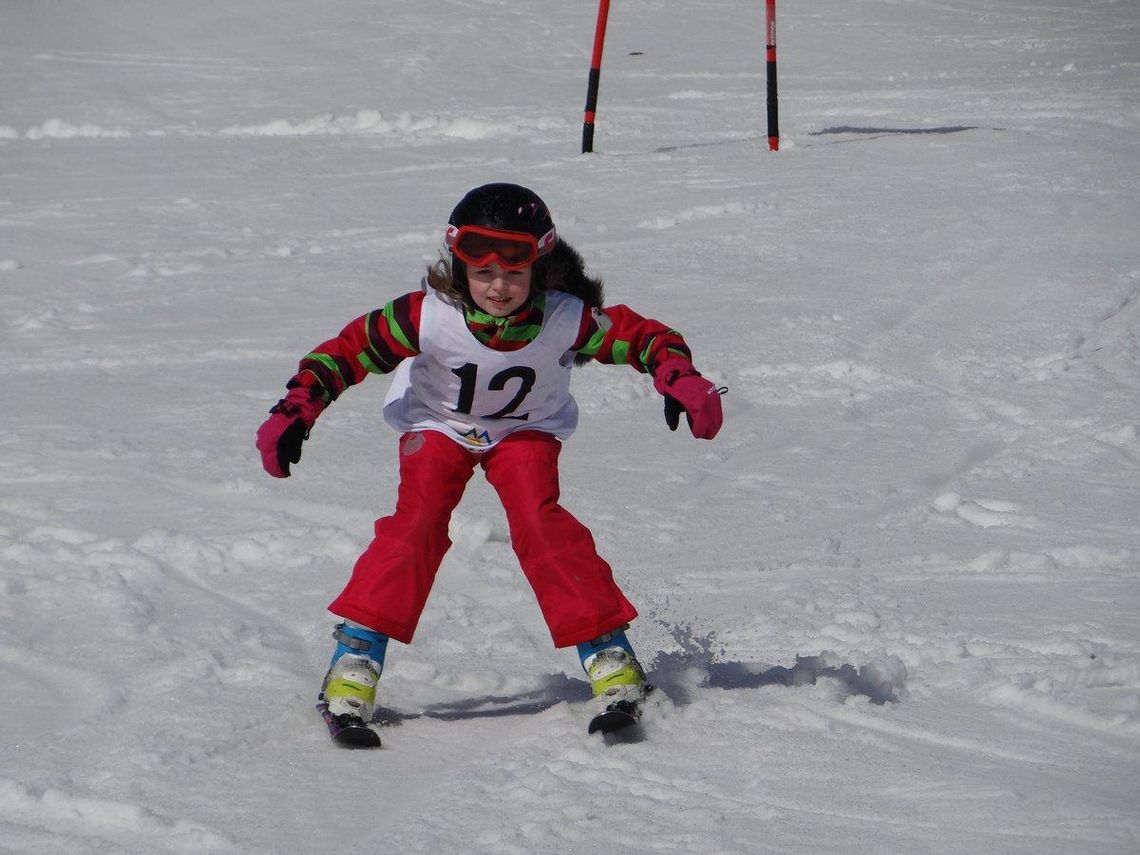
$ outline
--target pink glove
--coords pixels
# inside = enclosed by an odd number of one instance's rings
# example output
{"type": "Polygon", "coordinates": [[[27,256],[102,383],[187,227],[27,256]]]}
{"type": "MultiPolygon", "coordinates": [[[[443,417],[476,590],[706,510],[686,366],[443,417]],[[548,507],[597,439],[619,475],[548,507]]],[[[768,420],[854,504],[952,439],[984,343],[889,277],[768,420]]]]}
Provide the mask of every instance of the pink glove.
{"type": "Polygon", "coordinates": [[[666,421],[671,430],[677,430],[681,410],[685,412],[693,437],[712,440],[723,424],[720,390],[698,373],[692,363],[682,357],[669,357],[656,367],[654,386],[665,398],[664,412],[666,421]]]}
{"type": "Polygon", "coordinates": [[[257,431],[256,446],[261,453],[263,467],[272,476],[281,478],[290,477],[290,464],[299,462],[301,455],[301,444],[308,438],[310,429],[326,405],[306,387],[296,385],[270,411],[271,415],[257,431]]]}

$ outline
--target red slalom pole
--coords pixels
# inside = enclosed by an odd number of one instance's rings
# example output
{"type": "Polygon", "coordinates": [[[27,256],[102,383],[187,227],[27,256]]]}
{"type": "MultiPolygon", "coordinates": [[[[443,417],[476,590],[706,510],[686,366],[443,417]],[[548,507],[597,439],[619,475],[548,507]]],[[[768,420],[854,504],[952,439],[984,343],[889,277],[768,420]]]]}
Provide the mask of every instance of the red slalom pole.
{"type": "Polygon", "coordinates": [[[589,153],[593,151],[593,141],[602,56],[610,3],[609,0],[600,0],[591,61],[588,79],[588,86],[584,117],[582,143],[582,153],[589,153]]]}
{"type": "Polygon", "coordinates": [[[766,31],[767,35],[766,54],[767,88],[767,125],[769,149],[776,152],[779,148],[777,77],[776,18],[776,0],[766,0],[766,31]]]}

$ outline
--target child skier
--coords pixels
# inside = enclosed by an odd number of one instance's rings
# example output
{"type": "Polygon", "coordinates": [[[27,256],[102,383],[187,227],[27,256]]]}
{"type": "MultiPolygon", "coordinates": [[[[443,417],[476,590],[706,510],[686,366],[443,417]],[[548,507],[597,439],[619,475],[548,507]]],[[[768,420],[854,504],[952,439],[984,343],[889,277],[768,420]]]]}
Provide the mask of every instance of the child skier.
{"type": "Polygon", "coordinates": [[[602,307],[602,282],[586,274],[580,254],[558,237],[546,204],[528,188],[499,182],[472,189],[453,210],[444,236],[449,253],[429,268],[421,288],[360,317],[302,359],[284,397],[258,431],[256,443],[268,474],[287,478],[319,414],[347,388],[373,373],[396,372],[384,405],[384,419],[399,432],[400,484],[394,513],[375,522],[375,538],[356,562],[349,582],[328,609],[342,620],[333,632],[337,643],[320,695],[327,720],[358,728],[371,719],[389,638],[410,644],[439,566],[449,546],[448,522],[476,465],[481,466],[506,510],[512,545],[557,647],[575,647],[601,707],[629,712],[614,724],[634,722],[648,686],[625,631],[637,612],[617,586],[588,529],[560,505],[557,462],[561,443],[576,428],[577,408],[569,390],[571,367],[591,359],[648,372],[665,400],[666,422],[675,431],[683,410],[695,438],[712,439],[723,423],[719,391],[693,367],[689,348],[679,333],[624,306],[602,307]]]}

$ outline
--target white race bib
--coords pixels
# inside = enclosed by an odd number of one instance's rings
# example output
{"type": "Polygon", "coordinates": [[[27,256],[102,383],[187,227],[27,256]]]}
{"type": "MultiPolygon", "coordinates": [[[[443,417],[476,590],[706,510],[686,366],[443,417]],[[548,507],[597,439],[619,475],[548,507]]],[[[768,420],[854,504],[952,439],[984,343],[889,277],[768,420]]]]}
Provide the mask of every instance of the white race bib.
{"type": "Polygon", "coordinates": [[[486,450],[516,430],[540,430],[562,438],[570,437],[577,424],[579,410],[569,390],[574,353],[571,349],[579,333],[583,303],[571,295],[555,291],[546,293],[543,326],[537,338],[519,350],[501,352],[484,346],[468,329],[462,304],[429,289],[422,305],[419,333],[420,354],[399,364],[384,404],[384,419],[398,431],[436,430],[475,450],[486,450]]]}

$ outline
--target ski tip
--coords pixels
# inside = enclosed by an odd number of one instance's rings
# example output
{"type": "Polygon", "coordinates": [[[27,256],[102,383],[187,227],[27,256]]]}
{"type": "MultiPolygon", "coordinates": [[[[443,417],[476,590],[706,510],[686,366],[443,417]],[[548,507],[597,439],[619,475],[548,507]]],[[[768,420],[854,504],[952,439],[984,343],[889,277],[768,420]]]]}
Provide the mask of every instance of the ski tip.
{"type": "Polygon", "coordinates": [[[625,730],[638,724],[639,716],[620,709],[611,709],[594,716],[589,723],[588,732],[592,734],[598,732],[607,734],[625,730]]]}
{"type": "Polygon", "coordinates": [[[327,725],[330,737],[336,745],[346,748],[381,748],[381,740],[379,734],[359,717],[346,715],[334,715],[329,709],[327,703],[321,702],[315,706],[327,725]]]}
{"type": "Polygon", "coordinates": [[[361,726],[352,726],[342,729],[332,737],[335,744],[348,749],[369,748],[381,748],[381,740],[378,734],[365,724],[361,726]]]}

